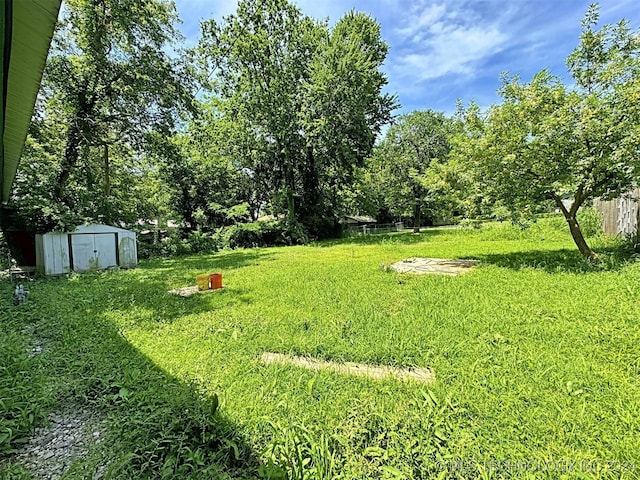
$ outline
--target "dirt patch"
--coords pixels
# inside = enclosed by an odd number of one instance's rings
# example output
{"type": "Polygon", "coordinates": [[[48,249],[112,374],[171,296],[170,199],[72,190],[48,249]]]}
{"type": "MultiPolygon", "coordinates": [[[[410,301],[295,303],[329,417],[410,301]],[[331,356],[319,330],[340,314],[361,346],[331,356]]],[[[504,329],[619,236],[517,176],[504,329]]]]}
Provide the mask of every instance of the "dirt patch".
{"type": "Polygon", "coordinates": [[[343,363],[316,360],[308,357],[295,356],[275,353],[265,352],[260,357],[262,362],[266,364],[286,364],[300,367],[315,371],[320,370],[330,370],[338,373],[370,377],[376,379],[392,378],[415,381],[423,383],[433,383],[435,380],[435,375],[429,368],[408,368],[410,369],[347,362],[343,363]]]}
{"type": "Polygon", "coordinates": [[[413,257],[390,265],[390,269],[401,273],[424,274],[433,274],[456,275],[462,274],[467,272],[473,267],[478,264],[478,260],[461,260],[430,258],[424,258],[413,257]]]}

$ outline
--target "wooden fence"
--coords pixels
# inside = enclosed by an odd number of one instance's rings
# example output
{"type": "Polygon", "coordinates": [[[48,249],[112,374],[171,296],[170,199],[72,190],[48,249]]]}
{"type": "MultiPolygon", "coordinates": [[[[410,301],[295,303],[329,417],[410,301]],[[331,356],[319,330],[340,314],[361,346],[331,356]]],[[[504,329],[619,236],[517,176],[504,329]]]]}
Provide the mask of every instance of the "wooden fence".
{"type": "Polygon", "coordinates": [[[640,216],[640,188],[636,188],[623,196],[616,199],[606,201],[598,199],[594,200],[594,206],[602,215],[603,219],[602,224],[604,233],[611,235],[631,236],[637,233],[640,216]]]}

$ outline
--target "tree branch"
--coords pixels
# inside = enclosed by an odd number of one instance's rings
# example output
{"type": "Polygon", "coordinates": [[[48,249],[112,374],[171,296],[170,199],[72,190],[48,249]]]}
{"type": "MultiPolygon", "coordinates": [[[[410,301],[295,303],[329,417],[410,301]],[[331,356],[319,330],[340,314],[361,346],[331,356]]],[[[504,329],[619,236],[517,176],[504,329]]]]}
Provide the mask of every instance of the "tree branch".
{"type": "Polygon", "coordinates": [[[574,218],[577,211],[584,202],[586,198],[584,194],[584,187],[581,183],[578,188],[574,197],[574,201],[568,213],[574,218]]]}
{"type": "Polygon", "coordinates": [[[550,192],[550,195],[554,200],[559,209],[561,210],[565,217],[565,218],[569,218],[569,211],[567,210],[560,197],[557,193],[553,192],[550,192]]]}

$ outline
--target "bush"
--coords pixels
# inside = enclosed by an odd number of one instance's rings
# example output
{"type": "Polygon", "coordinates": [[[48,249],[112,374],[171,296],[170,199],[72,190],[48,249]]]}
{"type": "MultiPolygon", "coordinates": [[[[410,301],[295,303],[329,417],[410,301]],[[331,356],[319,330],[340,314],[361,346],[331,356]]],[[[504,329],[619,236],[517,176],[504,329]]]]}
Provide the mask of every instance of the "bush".
{"type": "Polygon", "coordinates": [[[220,239],[217,234],[205,233],[198,231],[188,232],[184,238],[181,237],[178,231],[174,230],[167,237],[163,238],[157,243],[150,243],[138,241],[138,254],[139,258],[146,258],[177,256],[201,253],[211,253],[220,250],[220,239]]]}
{"type": "Polygon", "coordinates": [[[213,234],[204,233],[199,231],[195,231],[189,233],[186,239],[182,241],[184,248],[190,251],[186,253],[212,253],[219,250],[219,245],[217,237],[213,234]]]}
{"type": "Polygon", "coordinates": [[[491,214],[491,217],[497,221],[501,221],[499,222],[505,221],[511,218],[511,213],[507,207],[503,206],[499,206],[495,208],[494,208],[491,214]]]}
{"type": "Polygon", "coordinates": [[[577,219],[583,234],[586,237],[591,237],[599,235],[602,233],[602,214],[592,207],[589,207],[578,210],[577,219]]]}
{"type": "Polygon", "coordinates": [[[273,221],[271,222],[261,222],[242,224],[241,223],[227,227],[223,227],[218,230],[218,241],[220,246],[233,249],[238,248],[247,248],[301,244],[307,243],[308,239],[304,227],[298,223],[290,223],[283,221],[273,221]]]}
{"type": "Polygon", "coordinates": [[[0,233],[0,269],[3,270],[7,269],[11,267],[9,260],[10,251],[8,247],[6,239],[4,234],[0,233]]]}
{"type": "Polygon", "coordinates": [[[238,224],[227,227],[223,227],[218,231],[223,247],[228,248],[249,248],[261,246],[260,237],[258,230],[260,224],[238,224]]]}
{"type": "Polygon", "coordinates": [[[138,258],[148,258],[178,256],[202,253],[212,253],[224,248],[248,248],[291,245],[296,245],[308,243],[308,238],[305,228],[299,223],[291,223],[284,221],[272,221],[268,222],[242,223],[220,228],[215,232],[209,233],[197,231],[189,232],[182,238],[177,231],[172,231],[168,236],[157,243],[149,243],[138,240],[138,258]]]}
{"type": "Polygon", "coordinates": [[[478,219],[468,219],[466,218],[459,221],[458,226],[463,229],[480,229],[482,226],[482,221],[478,219]]]}

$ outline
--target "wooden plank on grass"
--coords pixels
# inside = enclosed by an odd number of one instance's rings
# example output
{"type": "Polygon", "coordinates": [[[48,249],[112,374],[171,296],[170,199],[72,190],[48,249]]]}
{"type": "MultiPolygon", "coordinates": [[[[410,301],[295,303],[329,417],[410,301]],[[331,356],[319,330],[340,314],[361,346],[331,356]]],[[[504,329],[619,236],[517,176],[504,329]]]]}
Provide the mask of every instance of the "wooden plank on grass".
{"type": "Polygon", "coordinates": [[[393,378],[405,380],[410,380],[422,383],[433,383],[435,380],[435,374],[429,368],[401,368],[386,366],[347,362],[341,363],[317,360],[309,357],[296,356],[269,352],[264,352],[260,357],[262,362],[266,364],[280,364],[291,365],[316,371],[321,370],[328,370],[343,374],[362,376],[378,379],[393,378]]]}

